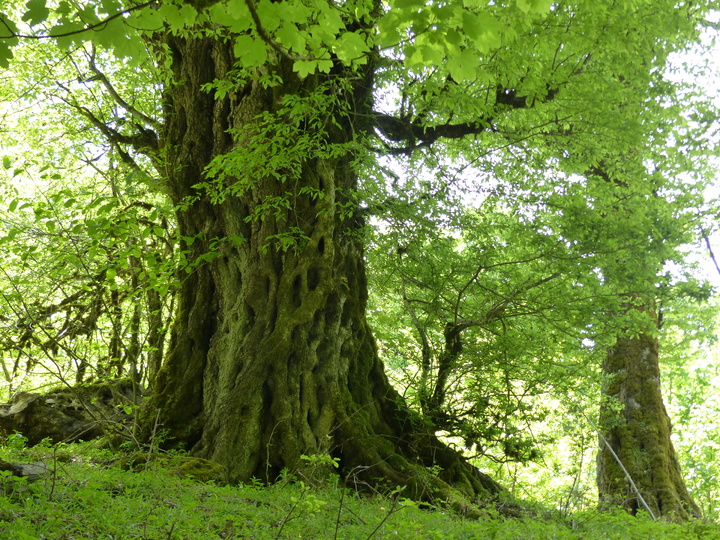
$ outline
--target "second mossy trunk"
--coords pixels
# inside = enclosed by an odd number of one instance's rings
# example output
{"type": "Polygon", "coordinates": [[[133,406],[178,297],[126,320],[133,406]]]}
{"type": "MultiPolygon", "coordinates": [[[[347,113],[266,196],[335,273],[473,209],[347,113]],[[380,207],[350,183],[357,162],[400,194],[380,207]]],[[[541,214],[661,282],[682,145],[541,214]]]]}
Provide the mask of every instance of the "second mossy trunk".
{"type": "Polygon", "coordinates": [[[671,424],[662,399],[660,379],[658,338],[648,333],[642,333],[634,337],[621,337],[609,352],[603,364],[603,375],[607,378],[603,392],[603,405],[601,409],[600,446],[598,455],[597,480],[601,507],[621,506],[633,515],[640,511],[649,511],[655,518],[664,517],[680,521],[692,517],[700,517],[700,511],[688,493],[671,439],[671,424]]]}

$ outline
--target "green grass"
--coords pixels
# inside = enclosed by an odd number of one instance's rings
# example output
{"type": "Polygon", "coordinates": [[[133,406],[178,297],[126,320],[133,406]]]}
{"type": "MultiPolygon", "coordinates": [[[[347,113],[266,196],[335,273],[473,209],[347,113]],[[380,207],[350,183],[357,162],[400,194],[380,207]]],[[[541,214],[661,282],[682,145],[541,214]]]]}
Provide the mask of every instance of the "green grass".
{"type": "Polygon", "coordinates": [[[1,449],[0,456],[8,460],[29,462],[43,459],[55,470],[34,484],[10,477],[0,477],[0,538],[12,540],[41,539],[63,540],[76,539],[290,539],[359,539],[382,538],[417,540],[424,539],[679,539],[720,539],[720,525],[696,522],[683,525],[653,522],[644,517],[634,518],[622,513],[606,514],[587,512],[563,518],[549,510],[536,509],[530,519],[505,519],[492,508],[482,520],[469,521],[441,509],[421,509],[397,493],[382,497],[366,497],[327,482],[314,486],[289,478],[270,487],[252,486],[229,487],[201,483],[174,475],[168,462],[153,463],[147,470],[127,471],[109,463],[111,455],[88,450],[87,446],[72,445],[55,453],[49,448],[1,449]]]}

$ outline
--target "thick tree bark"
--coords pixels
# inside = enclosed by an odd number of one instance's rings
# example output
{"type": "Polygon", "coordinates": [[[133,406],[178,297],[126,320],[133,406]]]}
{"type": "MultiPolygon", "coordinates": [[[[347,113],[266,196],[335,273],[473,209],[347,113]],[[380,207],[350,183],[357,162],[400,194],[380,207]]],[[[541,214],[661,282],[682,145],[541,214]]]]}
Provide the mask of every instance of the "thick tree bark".
{"type": "MultiPolygon", "coordinates": [[[[184,276],[168,356],[155,381],[154,394],[145,420],[150,423],[158,412],[161,425],[176,442],[185,442],[195,455],[217,461],[226,467],[229,482],[258,478],[272,482],[285,467],[291,471],[300,466],[302,454],[327,453],[339,460],[340,468],[348,480],[389,486],[406,485],[412,497],[450,496],[449,483],[471,498],[500,490],[498,486],[415,423],[387,379],[365,316],[367,291],[361,234],[363,225],[358,213],[348,216],[357,182],[351,155],[310,156],[301,163],[301,173],[252,178],[253,188],[215,204],[194,186],[204,180],[203,171],[213,157],[244,148],[250,135],[256,132],[258,115],[275,112],[287,95],[306,96],[318,90],[319,77],[298,78],[289,69],[275,68],[285,81],[281,87],[267,88],[253,80],[219,100],[201,86],[226,76],[232,65],[232,45],[215,40],[170,38],[176,84],[168,87],[166,99],[165,164],[169,194],[178,207],[177,220],[182,236],[198,238],[189,247],[191,260],[213,250],[217,255],[184,276]],[[291,205],[265,217],[254,216],[259,206],[275,197],[290,198],[291,205]],[[285,252],[268,243],[271,237],[290,233],[304,238],[285,252]],[[432,464],[443,469],[441,481],[422,472],[432,464]],[[301,193],[301,187],[322,192],[322,198],[301,193]]],[[[371,78],[354,77],[353,88],[335,86],[352,107],[350,116],[338,115],[329,108],[321,135],[328,144],[348,143],[362,127],[358,121],[371,110],[371,78]]]]}
{"type": "Polygon", "coordinates": [[[700,516],[700,510],[690,496],[683,480],[675,451],[670,438],[671,424],[662,399],[660,380],[658,339],[647,332],[634,337],[622,337],[608,354],[603,364],[603,374],[606,378],[600,428],[600,447],[598,455],[597,478],[601,507],[620,506],[633,515],[639,510],[648,510],[657,518],[661,516],[679,520],[700,516]]]}

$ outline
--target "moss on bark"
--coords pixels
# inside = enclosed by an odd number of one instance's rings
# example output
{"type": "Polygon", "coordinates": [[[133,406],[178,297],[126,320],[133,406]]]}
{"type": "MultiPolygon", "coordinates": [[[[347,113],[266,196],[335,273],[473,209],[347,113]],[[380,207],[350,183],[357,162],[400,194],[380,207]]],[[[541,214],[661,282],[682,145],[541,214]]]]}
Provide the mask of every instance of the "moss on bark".
{"type": "Polygon", "coordinates": [[[636,336],[620,338],[604,361],[603,370],[607,383],[603,391],[606,402],[601,411],[601,435],[597,474],[601,506],[620,506],[633,514],[648,507],[656,518],[661,516],[682,521],[690,517],[700,517],[700,511],[688,493],[670,437],[671,424],[662,399],[659,363],[659,347],[657,338],[647,333],[636,336]],[[622,462],[623,468],[618,464],[617,457],[622,462]]]}
{"type": "MultiPolygon", "coordinates": [[[[300,79],[280,62],[274,68],[283,79],[283,86],[267,88],[256,80],[245,82],[219,100],[202,87],[226,76],[232,65],[232,44],[212,39],[169,38],[176,84],[167,87],[163,168],[170,196],[178,206],[177,218],[181,236],[196,239],[188,247],[190,260],[207,259],[183,279],[168,355],[155,380],[154,392],[142,416],[146,435],[159,425],[175,443],[184,443],[194,455],[223,465],[228,481],[275,480],[282,471],[299,469],[302,455],[321,453],[337,458],[346,481],[360,486],[393,488],[407,485],[407,497],[447,500],[460,509],[472,499],[498,493],[500,487],[414,422],[385,376],[365,314],[367,295],[362,239],[363,224],[352,196],[358,185],[350,145],[363,128],[358,120],[370,114],[372,86],[369,77],[352,77],[354,88],[333,84],[334,74],[300,79]],[[261,162],[222,179],[220,190],[245,181],[248,186],[214,202],[208,192],[196,190],[213,158],[227,153],[256,153],[262,128],[257,119],[279,112],[289,98],[316,100],[324,85],[328,93],[320,102],[344,99],[344,107],[319,108],[320,125],[288,117],[287,123],[299,122],[298,137],[305,137],[304,129],[321,129],[310,139],[321,146],[295,163],[287,162],[270,174],[261,162]],[[424,467],[439,466],[440,477],[429,477],[424,467]],[[296,238],[289,246],[278,247],[277,239],[296,238]],[[262,211],[280,200],[269,214],[262,211]]],[[[288,157],[294,155],[293,140],[283,139],[288,157]]]]}

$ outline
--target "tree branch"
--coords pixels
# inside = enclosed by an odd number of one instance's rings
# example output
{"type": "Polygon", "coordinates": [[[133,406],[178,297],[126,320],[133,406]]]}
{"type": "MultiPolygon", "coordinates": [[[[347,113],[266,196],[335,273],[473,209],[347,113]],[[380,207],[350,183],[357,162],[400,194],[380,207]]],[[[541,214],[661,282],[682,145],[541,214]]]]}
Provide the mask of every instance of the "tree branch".
{"type": "MultiPolygon", "coordinates": [[[[474,122],[454,124],[448,122],[442,125],[429,127],[405,118],[399,118],[394,116],[376,112],[374,114],[374,126],[382,136],[393,142],[409,143],[405,146],[395,148],[387,147],[390,155],[408,154],[421,147],[427,147],[441,139],[457,139],[465,136],[478,134],[490,130],[494,115],[506,109],[522,109],[530,107],[532,103],[530,96],[518,96],[515,89],[499,87],[496,92],[495,101],[495,109],[492,115],[474,122]]],[[[559,89],[548,87],[546,97],[543,102],[554,99],[559,89]]]]}
{"type": "Polygon", "coordinates": [[[94,78],[100,81],[107,90],[111,97],[121,106],[130,113],[131,116],[140,120],[156,129],[160,129],[160,123],[156,120],[146,115],[125,101],[118,93],[105,75],[97,67],[94,60],[95,54],[95,48],[93,47],[92,53],[88,60],[89,68],[95,76],[94,78]]]}
{"type": "Polygon", "coordinates": [[[713,252],[709,238],[707,233],[704,228],[700,226],[701,235],[704,240],[709,254],[713,262],[715,267],[720,275],[720,267],[713,252]]]}
{"type": "Polygon", "coordinates": [[[125,135],[110,127],[104,122],[99,119],[87,108],[71,101],[61,98],[66,103],[75,109],[84,116],[96,127],[100,130],[110,143],[116,145],[124,162],[126,157],[132,159],[119,145],[122,144],[130,146],[139,152],[145,153],[159,149],[158,148],[157,136],[153,131],[139,127],[141,132],[135,135],[125,135]]]}
{"type": "Polygon", "coordinates": [[[144,8],[153,4],[157,0],[150,0],[150,1],[137,5],[116,13],[96,23],[88,25],[80,29],[72,31],[55,34],[46,34],[34,35],[22,34],[12,31],[6,22],[3,19],[3,25],[9,33],[9,35],[0,35],[0,39],[11,39],[15,38],[24,39],[52,39],[76,35],[102,27],[111,21],[125,15],[144,8]]]}
{"type": "Polygon", "coordinates": [[[253,0],[245,0],[245,2],[255,26],[256,31],[260,38],[274,50],[283,57],[291,61],[306,60],[313,60],[313,57],[305,56],[292,55],[281,45],[270,36],[263,26],[253,0]]]}

